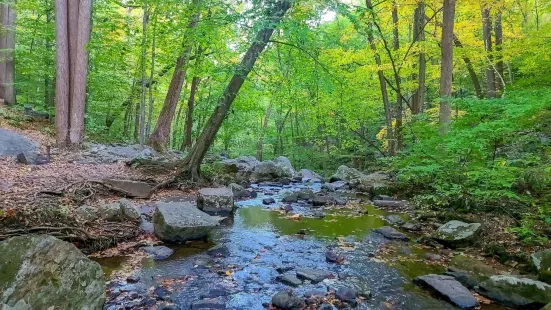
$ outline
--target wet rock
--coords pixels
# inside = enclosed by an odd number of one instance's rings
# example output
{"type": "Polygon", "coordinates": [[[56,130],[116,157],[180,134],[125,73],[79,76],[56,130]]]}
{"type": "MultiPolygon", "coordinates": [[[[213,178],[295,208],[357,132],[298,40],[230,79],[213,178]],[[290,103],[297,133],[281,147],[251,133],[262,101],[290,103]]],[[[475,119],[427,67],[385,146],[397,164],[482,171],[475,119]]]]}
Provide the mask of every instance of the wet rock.
{"type": "Polygon", "coordinates": [[[399,226],[405,223],[405,221],[398,215],[389,215],[385,217],[385,219],[388,223],[392,225],[399,226]]]}
{"type": "Polygon", "coordinates": [[[292,270],[296,267],[290,266],[279,266],[275,268],[278,273],[284,273],[292,270]]]}
{"type": "Polygon", "coordinates": [[[336,309],[332,304],[326,303],[324,303],[318,307],[318,310],[332,310],[336,309]]]}
{"type": "Polygon", "coordinates": [[[126,280],[128,284],[129,283],[135,283],[139,282],[141,278],[140,277],[140,276],[136,274],[131,274],[133,275],[128,276],[126,280]]]}
{"type": "Polygon", "coordinates": [[[293,211],[293,207],[290,205],[283,205],[285,206],[281,206],[281,209],[287,213],[293,211]]]}
{"type": "Polygon", "coordinates": [[[326,217],[324,216],[326,216],[324,212],[317,210],[316,210],[312,212],[311,217],[317,219],[322,219],[326,217]]]}
{"type": "Polygon", "coordinates": [[[365,175],[359,171],[357,169],[348,167],[344,165],[341,165],[337,170],[330,180],[331,183],[342,180],[349,181],[356,179],[360,179],[364,177],[365,177],[365,175]]]}
{"type": "Polygon", "coordinates": [[[199,190],[199,194],[197,200],[197,207],[198,209],[211,215],[226,215],[233,212],[234,206],[233,194],[230,188],[204,188],[199,190]]]}
{"type": "Polygon", "coordinates": [[[251,181],[254,183],[265,181],[271,181],[280,179],[286,177],[292,177],[292,173],[290,173],[288,169],[283,166],[279,163],[276,163],[272,161],[265,161],[257,165],[254,169],[251,176],[251,181]]]}
{"type": "Polygon", "coordinates": [[[141,218],[140,214],[134,206],[129,200],[125,199],[120,199],[119,204],[120,208],[122,217],[127,220],[130,220],[136,222],[140,222],[141,218]]]}
{"type": "Polygon", "coordinates": [[[327,262],[336,263],[341,263],[344,261],[344,257],[334,252],[334,251],[330,249],[328,250],[327,250],[325,254],[326,260],[327,262]]]}
{"type": "Polygon", "coordinates": [[[405,241],[409,240],[409,238],[402,233],[391,227],[387,226],[385,226],[375,229],[375,231],[383,236],[388,239],[404,240],[405,241]]]}
{"type": "Polygon", "coordinates": [[[191,304],[191,310],[200,310],[198,309],[205,310],[211,310],[226,309],[225,303],[223,301],[215,299],[204,299],[202,300],[196,301],[191,304]]]}
{"type": "Polygon", "coordinates": [[[153,220],[155,234],[163,241],[171,243],[182,243],[189,240],[194,240],[203,238],[207,236],[208,232],[218,225],[218,221],[212,217],[198,209],[192,204],[187,202],[175,203],[165,203],[159,202],[154,213],[153,220]]]}
{"type": "Polygon", "coordinates": [[[143,247],[142,249],[147,253],[151,255],[154,260],[162,260],[167,258],[171,256],[174,252],[175,251],[165,246],[149,246],[147,247],[143,247]]]}
{"type": "Polygon", "coordinates": [[[425,255],[424,255],[427,260],[432,261],[438,261],[442,260],[442,256],[437,254],[431,253],[425,253],[425,255]]]}
{"type": "Polygon", "coordinates": [[[289,203],[296,203],[298,200],[298,194],[295,192],[287,192],[283,194],[282,202],[289,203]]]}
{"type": "Polygon", "coordinates": [[[306,169],[302,169],[296,173],[295,176],[299,181],[306,182],[311,182],[318,183],[322,182],[323,178],[318,174],[310,170],[306,169]]]}
{"type": "Polygon", "coordinates": [[[85,221],[93,221],[99,218],[99,216],[95,208],[85,205],[83,205],[76,209],[75,208],[75,212],[76,216],[84,220],[85,221]]]}
{"type": "Polygon", "coordinates": [[[310,200],[314,199],[315,195],[313,191],[309,189],[303,189],[297,192],[296,193],[299,200],[310,200]]]}
{"type": "Polygon", "coordinates": [[[282,275],[278,275],[276,278],[276,280],[282,283],[290,286],[297,287],[301,285],[302,284],[302,280],[299,279],[296,275],[292,274],[284,274],[282,275]]]}
{"type": "Polygon", "coordinates": [[[547,304],[551,302],[551,285],[531,279],[508,275],[497,275],[491,277],[487,280],[479,284],[477,291],[478,293],[507,306],[522,309],[539,309],[547,304]]]}
{"type": "Polygon", "coordinates": [[[110,179],[104,179],[103,182],[118,191],[129,197],[134,198],[139,198],[141,199],[148,198],[151,192],[152,188],[148,183],[137,181],[130,180],[110,179]]]}
{"type": "Polygon", "coordinates": [[[318,283],[331,276],[331,273],[326,271],[318,270],[314,269],[310,269],[304,268],[306,269],[297,269],[296,273],[298,278],[305,280],[308,280],[315,284],[316,283],[318,283]]]}
{"type": "Polygon", "coordinates": [[[227,289],[223,287],[216,287],[214,288],[209,290],[206,294],[202,294],[200,298],[202,299],[213,298],[229,296],[231,292],[227,289]]]}
{"type": "Polygon", "coordinates": [[[466,246],[471,244],[480,232],[481,223],[466,223],[459,221],[453,220],[443,225],[435,231],[433,236],[436,241],[444,245],[449,247],[454,248],[461,246],[466,246]]]}
{"type": "Polygon", "coordinates": [[[282,310],[297,310],[301,309],[305,306],[305,302],[300,298],[295,295],[292,291],[282,291],[273,296],[272,301],[272,305],[282,310]]]}
{"type": "Polygon", "coordinates": [[[102,309],[105,302],[105,277],[101,267],[98,263],[91,261],[72,244],[50,236],[41,235],[37,236],[30,236],[14,237],[0,243],[0,293],[0,309],[48,309],[53,305],[58,309],[102,309]]]}
{"type": "Polygon", "coordinates": [[[337,289],[335,293],[335,297],[339,300],[340,300],[349,304],[354,308],[357,304],[356,297],[357,299],[358,295],[356,291],[350,288],[346,287],[342,287],[337,289]]]}
{"type": "Polygon", "coordinates": [[[234,198],[239,199],[243,198],[247,198],[251,197],[251,192],[247,191],[244,187],[240,185],[235,183],[232,183],[228,185],[228,188],[230,188],[233,194],[234,198]]]}
{"type": "Polygon", "coordinates": [[[312,205],[315,207],[319,207],[327,205],[334,204],[334,200],[329,196],[316,195],[312,200],[312,205]]]}
{"type": "Polygon", "coordinates": [[[470,291],[454,278],[450,276],[430,274],[428,275],[418,277],[413,280],[415,284],[427,289],[436,295],[463,309],[473,309],[479,306],[479,304],[470,291]]]}
{"type": "Polygon", "coordinates": [[[211,256],[216,257],[228,257],[230,254],[230,252],[228,248],[224,245],[218,245],[208,250],[206,253],[211,256]]]}
{"type": "Polygon", "coordinates": [[[538,278],[542,281],[547,283],[551,283],[551,250],[547,250],[545,251],[537,252],[532,254],[531,257],[532,262],[538,272],[538,278]]]}
{"type": "Polygon", "coordinates": [[[382,208],[396,209],[400,209],[407,208],[409,204],[405,201],[384,200],[383,200],[374,200],[373,203],[374,206],[382,208]]]}
{"type": "Polygon", "coordinates": [[[275,203],[275,199],[273,198],[267,198],[263,199],[263,204],[266,205],[274,204],[275,203]]]}
{"type": "Polygon", "coordinates": [[[406,222],[405,224],[401,225],[401,228],[408,231],[416,232],[421,231],[422,226],[418,223],[412,222],[406,222]]]}
{"type": "Polygon", "coordinates": [[[153,294],[157,299],[158,300],[171,302],[172,301],[170,295],[171,297],[171,292],[168,290],[162,287],[158,287],[154,289],[153,294]]]}
{"type": "Polygon", "coordinates": [[[374,197],[374,200],[388,201],[392,201],[394,200],[393,197],[386,195],[378,195],[374,197]]]}
{"type": "Polygon", "coordinates": [[[348,184],[346,181],[335,181],[337,182],[327,183],[322,185],[322,190],[324,190],[330,192],[334,192],[339,190],[346,189],[348,184]]]}
{"type": "Polygon", "coordinates": [[[295,170],[293,167],[291,162],[287,157],[283,156],[279,156],[273,160],[274,163],[280,167],[285,171],[285,177],[291,177],[295,174],[295,170]]]}
{"type": "Polygon", "coordinates": [[[469,289],[474,289],[478,284],[478,282],[472,278],[471,277],[467,272],[456,268],[450,267],[446,273],[445,271],[445,275],[450,276],[451,276],[461,283],[464,286],[469,289]]]}

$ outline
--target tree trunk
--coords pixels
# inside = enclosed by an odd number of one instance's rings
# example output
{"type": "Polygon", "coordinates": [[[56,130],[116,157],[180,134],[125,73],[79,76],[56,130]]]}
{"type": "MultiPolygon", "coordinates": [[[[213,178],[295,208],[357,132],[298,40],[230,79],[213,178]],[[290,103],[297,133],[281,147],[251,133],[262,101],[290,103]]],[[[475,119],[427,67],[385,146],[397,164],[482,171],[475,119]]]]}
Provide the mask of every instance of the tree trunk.
{"type": "Polygon", "coordinates": [[[482,8],[483,35],[484,44],[488,59],[488,66],[486,75],[487,83],[487,98],[495,98],[496,93],[495,88],[495,74],[493,66],[492,43],[492,38],[491,34],[492,30],[492,23],[490,15],[490,10],[487,8],[482,8]]]}
{"type": "Polygon", "coordinates": [[[58,146],[62,147],[66,146],[68,142],[69,130],[70,92],[70,72],[69,55],[68,32],[68,0],[55,0],[55,7],[56,29],[56,113],[55,117],[56,139],[58,146]]]}
{"type": "Polygon", "coordinates": [[[440,89],[440,95],[441,99],[439,110],[439,119],[441,127],[441,132],[446,133],[449,128],[449,124],[451,120],[451,108],[449,100],[452,94],[453,64],[453,33],[454,29],[455,7],[456,3],[455,0],[444,0],[442,33],[441,46],[442,62],[441,66],[440,89]]]}
{"type": "Polygon", "coordinates": [[[154,148],[160,150],[165,150],[167,146],[171,130],[172,123],[178,102],[180,98],[181,92],[186,75],[188,65],[191,54],[192,48],[194,42],[190,42],[188,35],[192,36],[193,29],[197,26],[200,15],[200,7],[199,9],[200,0],[193,0],[193,4],[196,9],[191,18],[185,40],[183,55],[178,58],[173,76],[160,114],[155,128],[149,139],[149,144],[154,148]]]}
{"type": "MultiPolygon", "coordinates": [[[[368,22],[368,39],[370,47],[374,54],[375,61],[378,68],[377,72],[379,81],[382,98],[385,112],[386,130],[387,128],[386,137],[388,145],[388,151],[391,156],[395,155],[395,143],[393,130],[392,117],[392,111],[387,89],[386,81],[382,69],[382,64],[380,56],[377,50],[373,34],[373,27],[372,22],[368,22]]],[[[369,11],[373,11],[373,6],[370,0],[366,0],[366,5],[369,11]]]]}
{"type": "Polygon", "coordinates": [[[208,150],[214,141],[215,137],[240,89],[255,63],[260,54],[265,48],[271,37],[275,29],[280,23],[285,14],[290,9],[291,5],[289,0],[279,0],[270,8],[266,10],[266,16],[269,21],[263,21],[262,26],[242,59],[240,64],[236,66],[234,75],[225,89],[222,95],[218,100],[218,104],[201,134],[197,142],[186,158],[184,167],[180,173],[180,177],[190,177],[194,180],[199,178],[200,174],[200,166],[202,161],[208,150]]]}
{"type": "MultiPolygon", "coordinates": [[[[415,91],[412,98],[412,114],[418,114],[422,112],[425,99],[426,65],[426,58],[423,46],[421,49],[419,52],[419,60],[418,64],[419,68],[417,78],[418,86],[415,91]]],[[[424,27],[425,13],[425,3],[421,0],[415,10],[413,32],[413,40],[419,42],[425,41],[424,27]]]]}
{"type": "Polygon", "coordinates": [[[496,62],[496,69],[498,77],[495,79],[497,96],[501,96],[503,93],[505,85],[504,84],[504,67],[502,51],[503,36],[502,25],[502,11],[497,11],[495,18],[494,28],[495,38],[495,45],[497,61],[496,62]]]}
{"type": "Polygon", "coordinates": [[[266,111],[261,130],[258,138],[257,145],[257,160],[262,161],[263,159],[263,141],[265,132],[268,126],[272,108],[272,103],[270,103],[267,108],[266,111]]]}
{"type": "Polygon", "coordinates": [[[1,5],[1,27],[3,32],[0,36],[0,41],[3,41],[0,45],[0,60],[3,61],[0,71],[1,78],[0,79],[0,98],[4,99],[4,103],[9,105],[16,104],[15,81],[15,26],[16,14],[15,1],[11,0],[1,5]]]}
{"type": "MultiPolygon", "coordinates": [[[[476,72],[474,68],[470,59],[469,57],[463,56],[463,59],[465,63],[470,76],[473,83],[473,86],[477,97],[481,99],[485,97],[484,96],[481,85],[476,72]]],[[[459,48],[463,48],[462,44],[456,35],[454,33],[454,45],[459,48]]]]}
{"type": "Polygon", "coordinates": [[[88,65],[88,59],[89,55],[86,46],[88,44],[90,37],[91,26],[92,0],[80,0],[78,9],[79,13],[78,18],[77,45],[74,51],[76,60],[76,66],[74,70],[74,80],[71,86],[72,90],[72,94],[70,110],[70,129],[69,136],[71,144],[76,145],[80,144],[84,137],[84,123],[86,100],[88,65]]]}
{"type": "MultiPolygon", "coordinates": [[[[397,70],[394,70],[395,79],[396,87],[396,121],[395,125],[396,147],[396,151],[401,151],[403,144],[403,136],[402,132],[403,122],[403,105],[401,89],[401,78],[397,70]]],[[[398,51],[400,47],[399,39],[398,24],[398,9],[397,4],[393,1],[392,19],[393,17],[393,47],[394,51],[398,51]]]]}
{"type": "Polygon", "coordinates": [[[157,32],[156,34],[157,17],[154,11],[153,18],[153,32],[151,58],[151,68],[149,82],[149,101],[147,121],[145,136],[149,136],[150,135],[152,119],[154,102],[153,90],[154,84],[154,77],[156,61],[156,40],[157,32]]]}
{"type": "Polygon", "coordinates": [[[181,150],[183,151],[192,147],[192,140],[193,120],[193,116],[195,105],[195,99],[198,88],[201,78],[197,76],[193,78],[191,87],[190,94],[187,104],[186,118],[185,123],[184,138],[183,142],[181,146],[181,150]]]}
{"type": "Polygon", "coordinates": [[[149,9],[146,4],[143,8],[142,29],[141,52],[141,80],[140,109],[139,108],[140,114],[139,141],[140,145],[144,145],[145,141],[146,114],[146,88],[147,84],[146,77],[146,61],[147,45],[146,47],[147,39],[147,28],[149,17],[149,9]]]}

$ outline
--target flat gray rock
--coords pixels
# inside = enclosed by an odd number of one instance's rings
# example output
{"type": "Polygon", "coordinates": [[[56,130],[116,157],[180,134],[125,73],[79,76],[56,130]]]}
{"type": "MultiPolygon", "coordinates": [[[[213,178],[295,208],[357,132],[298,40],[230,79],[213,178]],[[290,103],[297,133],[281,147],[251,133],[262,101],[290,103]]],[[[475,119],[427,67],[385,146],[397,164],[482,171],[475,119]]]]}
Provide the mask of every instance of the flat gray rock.
{"type": "Polygon", "coordinates": [[[167,258],[171,256],[174,252],[175,251],[165,246],[147,246],[149,247],[144,247],[142,248],[144,251],[152,256],[153,260],[162,260],[167,258]]]}
{"type": "Polygon", "coordinates": [[[520,309],[539,309],[551,302],[551,285],[539,281],[526,278],[508,275],[496,275],[479,284],[477,291],[478,293],[507,306],[520,309]]]}
{"type": "Polygon", "coordinates": [[[331,273],[327,271],[312,269],[308,269],[304,268],[306,269],[298,269],[296,272],[298,278],[311,281],[313,283],[318,283],[329,277],[331,273]]]}
{"type": "Polygon", "coordinates": [[[0,157],[15,156],[23,152],[25,155],[38,153],[38,145],[32,141],[21,135],[15,132],[8,130],[4,129],[0,129],[0,157]]]}
{"type": "Polygon", "coordinates": [[[282,275],[278,275],[276,278],[276,280],[282,283],[290,286],[297,287],[301,285],[302,284],[302,280],[299,279],[296,275],[292,274],[284,274],[282,275]]]}
{"type": "Polygon", "coordinates": [[[163,241],[171,243],[182,243],[189,240],[196,240],[206,237],[210,230],[218,225],[218,221],[206,213],[200,210],[192,204],[188,202],[182,202],[168,203],[158,202],[153,218],[153,221],[155,234],[163,241]]]}
{"type": "Polygon", "coordinates": [[[410,239],[402,233],[395,229],[391,227],[387,226],[384,226],[379,228],[375,229],[375,231],[383,236],[388,239],[402,240],[406,241],[410,239]]]}
{"type": "Polygon", "coordinates": [[[104,273],[98,263],[90,260],[72,244],[53,237],[44,235],[15,237],[0,243],[0,305],[0,309],[49,309],[53,306],[58,309],[102,310],[106,299],[105,294],[106,285],[104,273]]]}
{"type": "Polygon", "coordinates": [[[148,183],[137,181],[130,180],[112,179],[104,179],[103,182],[109,185],[118,191],[129,197],[143,199],[148,198],[151,192],[152,188],[148,183]]]}
{"type": "Polygon", "coordinates": [[[197,200],[197,207],[204,212],[213,215],[226,215],[232,212],[234,208],[234,194],[231,188],[221,187],[223,188],[204,188],[199,190],[199,194],[197,200]]]}
{"type": "Polygon", "coordinates": [[[430,274],[428,275],[418,277],[413,280],[415,284],[427,289],[440,297],[462,309],[473,309],[479,306],[478,302],[468,289],[466,288],[458,281],[454,277],[443,275],[430,274]]]}
{"type": "Polygon", "coordinates": [[[467,223],[455,220],[453,220],[439,227],[435,232],[433,236],[436,241],[442,244],[453,248],[461,246],[466,246],[471,244],[480,232],[481,223],[467,223]]]}

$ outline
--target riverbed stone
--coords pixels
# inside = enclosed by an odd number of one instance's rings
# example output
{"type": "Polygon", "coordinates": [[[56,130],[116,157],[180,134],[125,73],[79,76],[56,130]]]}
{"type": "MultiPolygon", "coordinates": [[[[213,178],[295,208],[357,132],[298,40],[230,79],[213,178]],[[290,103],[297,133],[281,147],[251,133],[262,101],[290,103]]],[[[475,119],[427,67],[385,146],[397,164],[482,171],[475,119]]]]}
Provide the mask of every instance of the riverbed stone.
{"type": "Polygon", "coordinates": [[[388,223],[392,225],[399,226],[405,223],[405,221],[398,215],[389,215],[385,217],[385,219],[388,223]]]}
{"type": "Polygon", "coordinates": [[[299,200],[310,200],[314,199],[315,195],[313,191],[310,189],[302,189],[297,192],[296,193],[299,200]]]}
{"type": "Polygon", "coordinates": [[[313,283],[318,283],[324,280],[330,276],[331,276],[331,273],[327,271],[312,269],[307,268],[303,268],[301,269],[297,269],[296,272],[298,278],[311,281],[313,283]]]}
{"type": "Polygon", "coordinates": [[[284,170],[285,174],[285,175],[281,177],[291,177],[295,174],[295,170],[293,167],[291,162],[287,157],[283,156],[276,157],[273,161],[276,165],[280,167],[284,170]]]}
{"type": "Polygon", "coordinates": [[[331,180],[338,181],[342,180],[346,181],[350,181],[356,179],[360,179],[366,176],[364,174],[356,169],[355,168],[351,168],[345,165],[340,165],[334,175],[331,178],[331,180]]]}
{"type": "Polygon", "coordinates": [[[379,228],[375,229],[375,231],[383,236],[388,239],[402,240],[406,241],[410,239],[402,233],[395,229],[389,226],[384,226],[379,228]]]}
{"type": "Polygon", "coordinates": [[[152,189],[151,185],[145,182],[129,180],[115,179],[104,179],[103,182],[118,191],[131,198],[135,198],[144,199],[149,197],[151,193],[152,189]]]}
{"type": "Polygon", "coordinates": [[[284,193],[282,198],[282,202],[289,203],[295,203],[299,200],[298,195],[296,192],[287,192],[285,193],[284,193]]]}
{"type": "Polygon", "coordinates": [[[74,211],[77,217],[85,221],[93,221],[99,218],[99,216],[96,209],[90,206],[84,205],[79,207],[74,211]]]}
{"type": "Polygon", "coordinates": [[[89,310],[102,309],[105,301],[105,277],[101,267],[98,263],[90,260],[72,244],[50,236],[42,235],[14,237],[0,243],[0,309],[49,309],[53,305],[57,309],[78,309],[89,310]]]}
{"type": "Polygon", "coordinates": [[[527,278],[509,275],[497,275],[489,277],[489,279],[479,284],[477,291],[478,293],[507,306],[520,309],[539,309],[551,302],[551,285],[547,284],[543,282],[527,278]]]}
{"type": "Polygon", "coordinates": [[[295,176],[299,179],[304,182],[311,182],[318,183],[322,182],[323,178],[318,174],[317,173],[307,169],[302,169],[296,173],[295,176]]]}
{"type": "Polygon", "coordinates": [[[189,240],[194,240],[204,238],[212,229],[218,225],[218,221],[206,213],[201,211],[192,204],[188,202],[178,202],[170,203],[158,202],[153,218],[154,229],[155,233],[162,241],[170,243],[182,243],[189,240]]]}
{"type": "Polygon", "coordinates": [[[21,135],[13,131],[5,129],[0,129],[0,157],[15,156],[21,153],[28,154],[34,154],[38,153],[38,145],[32,141],[21,135]]]}
{"type": "Polygon", "coordinates": [[[197,208],[211,215],[226,215],[234,211],[234,207],[233,192],[228,188],[204,188],[199,190],[199,194],[197,200],[197,208]]]}
{"type": "Polygon", "coordinates": [[[411,222],[407,222],[402,225],[401,224],[401,228],[405,230],[414,232],[421,231],[422,228],[420,224],[415,222],[413,222],[409,221],[411,222]]]}
{"type": "Polygon", "coordinates": [[[428,275],[418,277],[413,280],[415,284],[429,290],[434,294],[439,296],[462,309],[473,309],[479,306],[478,302],[468,289],[466,288],[458,281],[454,277],[443,275],[430,274],[428,275]]]}
{"type": "Polygon", "coordinates": [[[119,204],[121,212],[122,217],[125,219],[133,221],[138,222],[142,219],[141,218],[140,214],[133,204],[128,200],[123,198],[124,199],[119,200],[119,204]]]}
{"type": "Polygon", "coordinates": [[[304,300],[298,297],[291,291],[282,291],[273,296],[272,301],[272,305],[282,310],[297,310],[302,309],[305,305],[304,300]]]}
{"type": "Polygon", "coordinates": [[[115,203],[101,204],[98,208],[98,213],[100,217],[104,220],[109,221],[120,221],[122,214],[120,204],[119,202],[113,202],[115,203]]]}
{"type": "Polygon", "coordinates": [[[278,275],[276,278],[276,280],[282,283],[290,286],[297,287],[301,285],[302,284],[302,280],[299,279],[296,275],[292,274],[284,274],[282,275],[278,275]]]}
{"type": "Polygon", "coordinates": [[[551,284],[551,250],[546,250],[539,252],[533,253],[531,256],[532,262],[538,272],[538,278],[542,281],[547,282],[545,283],[551,284]]]}
{"type": "Polygon", "coordinates": [[[247,198],[251,197],[251,193],[242,186],[238,184],[234,183],[232,183],[227,186],[231,189],[231,190],[235,199],[247,198]]]}
{"type": "Polygon", "coordinates": [[[455,220],[453,220],[439,227],[435,232],[433,236],[436,241],[444,245],[449,247],[454,248],[462,246],[467,246],[473,243],[476,238],[481,231],[481,223],[467,223],[455,220]]]}
{"type": "Polygon", "coordinates": [[[165,246],[148,246],[142,248],[144,251],[152,256],[153,260],[162,260],[167,258],[171,256],[174,252],[175,251],[165,246]]]}
{"type": "Polygon", "coordinates": [[[335,292],[335,297],[339,300],[343,301],[349,304],[354,307],[357,305],[356,297],[357,298],[358,297],[358,293],[354,290],[348,287],[339,287],[335,292]]]}
{"type": "Polygon", "coordinates": [[[292,177],[292,173],[285,167],[281,163],[277,163],[273,161],[265,161],[256,165],[251,175],[251,181],[255,183],[266,181],[272,181],[277,180],[283,178],[287,178],[292,177]]]}

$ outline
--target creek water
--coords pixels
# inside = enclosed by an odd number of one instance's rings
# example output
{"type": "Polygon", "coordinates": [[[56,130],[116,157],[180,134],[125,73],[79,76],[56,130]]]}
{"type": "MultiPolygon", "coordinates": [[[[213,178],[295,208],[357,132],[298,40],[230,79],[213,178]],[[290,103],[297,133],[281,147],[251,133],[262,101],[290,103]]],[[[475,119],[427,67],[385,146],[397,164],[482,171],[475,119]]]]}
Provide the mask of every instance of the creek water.
{"type": "MultiPolygon", "coordinates": [[[[124,281],[113,281],[109,286],[107,309],[218,309],[261,310],[277,292],[292,288],[277,281],[278,267],[298,269],[307,268],[330,272],[333,276],[318,284],[306,283],[293,289],[297,296],[322,295],[329,290],[345,286],[364,293],[370,291],[373,297],[360,303],[355,309],[457,309],[448,303],[434,298],[410,283],[412,278],[424,274],[444,272],[444,268],[424,260],[424,250],[411,243],[393,241],[396,253],[384,260],[372,257],[375,251],[390,242],[371,230],[385,225],[383,217],[392,213],[365,206],[362,211],[334,208],[324,210],[325,218],[310,218],[313,209],[307,205],[293,204],[293,212],[304,215],[299,221],[287,218],[279,211],[278,203],[264,207],[261,200],[269,196],[280,202],[282,191],[297,190],[303,186],[294,185],[286,188],[267,186],[255,187],[259,194],[257,198],[236,202],[237,209],[231,222],[216,229],[207,241],[193,242],[183,246],[171,247],[176,251],[169,259],[158,261],[144,259],[136,275],[141,280],[131,284],[124,281]],[[331,246],[344,255],[346,261],[342,264],[328,263],[324,253],[331,246]],[[394,256],[408,256],[406,260],[394,260],[394,256]]],[[[114,258],[99,260],[108,274],[120,267],[125,258],[114,258]]],[[[483,305],[482,310],[506,309],[495,305],[483,305]]],[[[319,184],[308,187],[319,192],[319,184]]],[[[408,215],[398,214],[406,220],[408,215]]]]}

